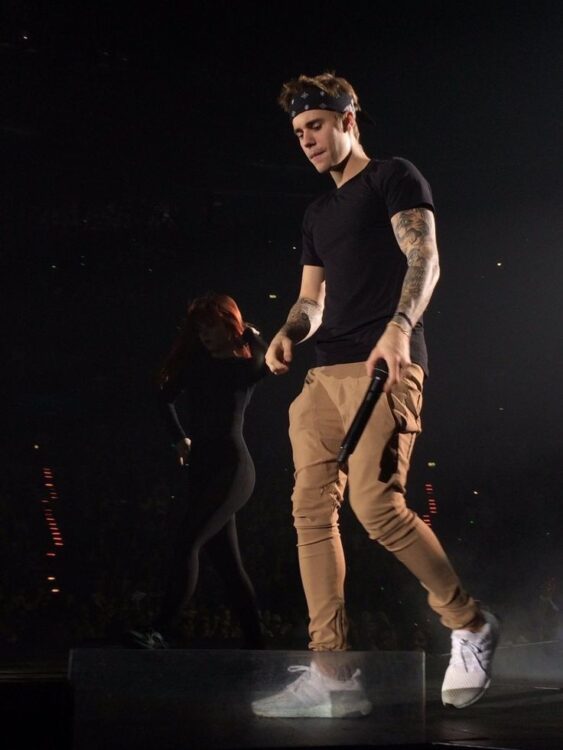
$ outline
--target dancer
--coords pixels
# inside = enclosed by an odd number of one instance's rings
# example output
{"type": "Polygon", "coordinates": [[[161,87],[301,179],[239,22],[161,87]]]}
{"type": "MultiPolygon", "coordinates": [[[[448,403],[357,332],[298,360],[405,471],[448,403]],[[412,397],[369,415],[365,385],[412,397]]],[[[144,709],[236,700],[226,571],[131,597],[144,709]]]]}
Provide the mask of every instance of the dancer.
{"type": "MultiPolygon", "coordinates": [[[[294,345],[317,333],[316,366],[307,373],[303,390],[290,407],[290,434],[295,466],[293,513],[297,534],[300,571],[309,611],[310,648],[316,653],[348,649],[344,588],[345,563],[338,525],[338,512],[348,480],[350,505],[371,539],[383,545],[416,576],[428,592],[428,603],[452,632],[452,655],[442,688],[443,702],[460,708],[476,702],[489,686],[491,664],[499,633],[498,620],[465,592],[434,532],[405,504],[406,481],[414,441],[421,428],[420,415],[424,380],[428,370],[422,315],[428,304],[439,275],[432,192],[427,181],[413,164],[403,158],[371,159],[360,143],[357,115],[360,110],[357,94],[347,80],[328,73],[313,77],[301,76],[284,84],[279,101],[286,112],[303,153],[320,174],[330,174],[336,186],[309,205],[303,221],[302,280],[299,297],[266,353],[266,363],[275,375],[286,373],[292,362],[294,345]],[[336,459],[339,447],[367,388],[376,363],[382,357],[390,370],[384,391],[345,470],[340,472],[336,459]]],[[[335,683],[315,657],[309,671],[282,693],[254,702],[254,712],[266,716],[331,716],[331,693],[348,689],[360,699],[358,711],[364,713],[358,681],[335,683]]]]}
{"type": "Polygon", "coordinates": [[[204,546],[225,585],[241,624],[244,648],[263,648],[263,643],[259,611],[253,586],[244,568],[239,549],[235,515],[251,497],[255,483],[255,468],[243,436],[244,415],[255,385],[268,371],[264,363],[265,343],[253,328],[244,324],[237,303],[227,295],[211,293],[194,300],[189,306],[185,323],[159,374],[159,396],[164,418],[180,463],[189,473],[189,493],[187,511],[180,525],[172,557],[167,585],[159,615],[152,628],[146,632],[129,631],[130,644],[142,648],[167,648],[169,637],[174,635],[183,609],[194,594],[198,580],[200,552],[204,546]],[[174,403],[182,393],[187,401],[186,430],[180,422],[174,403]]]}

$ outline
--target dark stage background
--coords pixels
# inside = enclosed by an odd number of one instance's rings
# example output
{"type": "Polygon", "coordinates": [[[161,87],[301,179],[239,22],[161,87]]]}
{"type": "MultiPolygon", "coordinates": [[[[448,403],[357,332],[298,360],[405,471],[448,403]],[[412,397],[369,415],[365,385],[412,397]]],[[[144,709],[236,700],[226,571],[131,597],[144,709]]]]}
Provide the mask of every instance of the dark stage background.
{"type": "MultiPolygon", "coordinates": [[[[0,640],[3,650],[47,652],[90,640],[115,638],[126,626],[147,622],[159,599],[168,536],[181,510],[185,484],[155,410],[151,378],[172,339],[188,299],[209,289],[229,292],[268,339],[279,328],[298,292],[301,216],[310,199],[332,185],[306,165],[276,100],[282,82],[295,75],[333,69],[351,80],[377,127],[363,127],[362,139],[371,156],[400,155],[411,159],[431,181],[436,198],[442,277],[425,319],[431,360],[422,435],[416,449],[409,490],[411,505],[435,527],[469,588],[505,617],[505,643],[561,638],[562,421],[562,122],[563,27],[559,3],[451,3],[154,2],[150,4],[3,2],[0,29],[1,266],[4,320],[0,602],[0,640]]],[[[257,491],[238,519],[244,555],[265,610],[273,646],[305,647],[305,605],[299,582],[290,509],[292,471],[286,411],[314,354],[307,342],[287,378],[270,378],[257,389],[247,417],[247,439],[257,467],[257,491]]],[[[386,553],[369,543],[346,507],[342,522],[349,565],[348,594],[356,647],[445,649],[447,637],[425,605],[424,592],[386,553]]],[[[186,615],[185,630],[196,645],[233,645],[239,634],[227,598],[212,570],[204,566],[199,593],[186,615]]]]}

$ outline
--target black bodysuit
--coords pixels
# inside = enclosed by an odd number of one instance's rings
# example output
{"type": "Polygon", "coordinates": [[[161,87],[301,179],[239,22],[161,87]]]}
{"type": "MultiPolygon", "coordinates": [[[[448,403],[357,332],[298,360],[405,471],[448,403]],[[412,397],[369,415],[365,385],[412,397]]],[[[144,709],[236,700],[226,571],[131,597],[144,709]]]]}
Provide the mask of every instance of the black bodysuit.
{"type": "Polygon", "coordinates": [[[236,528],[235,515],[251,497],[255,483],[254,465],[243,436],[244,415],[255,385],[268,371],[264,362],[266,343],[247,328],[243,337],[251,348],[252,358],[214,358],[204,350],[193,355],[188,366],[160,391],[160,403],[168,430],[174,443],[187,436],[192,440],[189,464],[189,496],[187,513],[180,525],[167,586],[157,627],[165,631],[176,624],[184,607],[193,595],[198,581],[200,549],[205,545],[214,566],[225,584],[233,606],[240,619],[246,645],[258,648],[261,644],[259,613],[254,590],[241,559],[236,528]],[[180,422],[174,405],[181,393],[186,399],[187,415],[184,427],[180,422]]]}

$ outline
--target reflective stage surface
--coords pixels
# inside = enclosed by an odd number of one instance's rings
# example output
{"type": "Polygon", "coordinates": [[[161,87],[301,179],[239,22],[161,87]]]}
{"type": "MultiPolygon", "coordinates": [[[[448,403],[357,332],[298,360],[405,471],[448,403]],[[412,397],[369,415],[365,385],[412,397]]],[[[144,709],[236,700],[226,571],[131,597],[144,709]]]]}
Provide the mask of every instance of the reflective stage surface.
{"type": "Polygon", "coordinates": [[[177,650],[145,651],[110,649],[78,649],[70,653],[69,678],[74,694],[74,747],[86,750],[132,747],[138,750],[177,748],[349,747],[424,743],[425,692],[424,654],[420,652],[358,652],[313,654],[307,651],[177,650]]]}
{"type": "MultiPolygon", "coordinates": [[[[515,750],[560,750],[563,746],[563,641],[501,646],[497,652],[492,686],[480,702],[462,711],[441,706],[440,687],[448,656],[426,655],[426,707],[422,714],[422,654],[413,653],[371,652],[367,654],[348,654],[314,664],[308,652],[177,651],[155,652],[130,651],[106,643],[105,648],[80,649],[51,658],[43,656],[20,660],[4,658],[0,666],[1,750],[86,750],[90,748],[130,750],[180,750],[197,747],[277,748],[391,748],[395,750],[433,750],[437,748],[515,750]],[[280,718],[261,716],[291,704],[268,699],[298,679],[308,694],[327,686],[330,700],[320,700],[323,713],[349,713],[351,718],[280,718]],[[348,690],[339,690],[328,674],[331,666],[348,690]]],[[[301,699],[306,695],[295,688],[301,699]]]]}

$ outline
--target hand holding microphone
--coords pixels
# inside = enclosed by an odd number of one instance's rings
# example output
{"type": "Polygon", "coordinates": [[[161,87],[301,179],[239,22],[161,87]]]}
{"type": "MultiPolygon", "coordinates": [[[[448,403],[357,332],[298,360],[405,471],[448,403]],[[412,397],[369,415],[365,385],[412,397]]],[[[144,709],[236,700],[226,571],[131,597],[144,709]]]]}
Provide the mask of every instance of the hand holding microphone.
{"type": "Polygon", "coordinates": [[[349,456],[353,453],[383,389],[388,376],[388,369],[387,364],[384,359],[378,359],[375,366],[371,381],[362,402],[344,439],[337,457],[337,462],[341,467],[345,465],[349,456]]]}

